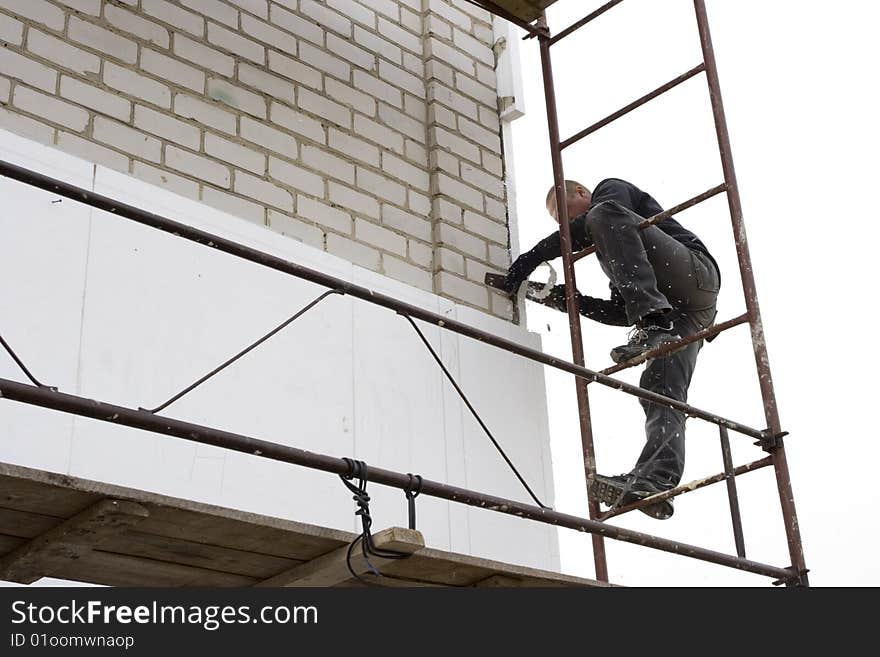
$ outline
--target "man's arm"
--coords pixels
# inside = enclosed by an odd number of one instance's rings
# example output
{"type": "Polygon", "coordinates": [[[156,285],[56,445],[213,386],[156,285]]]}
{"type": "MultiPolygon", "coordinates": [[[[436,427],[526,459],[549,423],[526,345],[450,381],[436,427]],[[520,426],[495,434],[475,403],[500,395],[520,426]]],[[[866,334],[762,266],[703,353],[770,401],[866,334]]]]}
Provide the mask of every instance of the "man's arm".
{"type": "Polygon", "coordinates": [[[561,255],[561,244],[559,232],[555,232],[536,244],[533,248],[519,256],[510,266],[504,288],[509,295],[516,292],[523,281],[543,262],[555,259],[561,255]]]}
{"type": "MultiPolygon", "coordinates": [[[[612,287],[610,300],[596,298],[578,293],[579,312],[587,318],[604,324],[618,326],[630,326],[626,313],[624,300],[617,289],[612,287]]],[[[566,313],[565,285],[558,285],[553,287],[549,295],[538,302],[566,313]]]]}
{"type": "MultiPolygon", "coordinates": [[[[528,277],[542,262],[549,261],[561,256],[561,239],[558,230],[542,240],[534,247],[517,258],[510,267],[504,289],[509,294],[513,294],[528,277]]],[[[613,201],[632,211],[638,207],[643,192],[631,184],[617,178],[609,178],[600,182],[592,194],[592,208],[602,202],[613,201]]],[[[592,245],[587,229],[588,212],[570,219],[570,230],[573,253],[592,245]]]]}

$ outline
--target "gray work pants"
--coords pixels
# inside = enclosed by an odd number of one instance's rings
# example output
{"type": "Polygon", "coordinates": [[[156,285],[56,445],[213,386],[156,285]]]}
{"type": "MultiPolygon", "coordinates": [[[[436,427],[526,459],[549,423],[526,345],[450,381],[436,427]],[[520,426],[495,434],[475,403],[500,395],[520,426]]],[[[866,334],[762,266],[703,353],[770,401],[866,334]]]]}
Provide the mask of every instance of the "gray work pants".
{"type": "MultiPolygon", "coordinates": [[[[596,245],[598,259],[605,273],[624,298],[629,321],[634,323],[649,313],[671,310],[676,332],[684,338],[712,325],[716,315],[716,302],[720,285],[719,274],[709,258],[677,241],[655,226],[641,230],[637,227],[644,219],[614,201],[598,203],[586,216],[588,236],[596,245]]],[[[665,489],[677,486],[683,473],[685,453],[685,416],[682,412],[640,400],[646,416],[646,442],[633,473],[665,489]]],[[[640,381],[641,388],[684,402],[702,344],[701,340],[670,356],[649,361],[640,381]]]]}

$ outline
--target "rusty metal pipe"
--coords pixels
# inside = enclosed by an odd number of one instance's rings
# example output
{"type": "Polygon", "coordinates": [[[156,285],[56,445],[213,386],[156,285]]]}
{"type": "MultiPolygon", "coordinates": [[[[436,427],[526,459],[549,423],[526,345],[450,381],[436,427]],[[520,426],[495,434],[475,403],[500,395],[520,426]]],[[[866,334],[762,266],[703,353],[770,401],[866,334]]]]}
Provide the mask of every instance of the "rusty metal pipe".
{"type": "MultiPolygon", "coordinates": [[[[539,37],[552,166],[556,193],[558,223],[560,227],[561,251],[566,292],[566,304],[568,313],[573,362],[579,366],[584,366],[585,362],[578,296],[572,254],[572,246],[566,199],[565,180],[559,140],[559,128],[550,50],[550,38],[546,35],[539,37]]],[[[575,380],[585,477],[586,482],[596,473],[596,468],[588,394],[586,381],[580,378],[575,380]]],[[[592,541],[596,578],[601,581],[608,581],[608,574],[605,548],[601,535],[593,534],[592,541]]],[[[599,502],[587,486],[588,515],[592,520],[600,515],[599,502]]],[[[546,27],[546,16],[542,15],[538,25],[546,27]]]]}
{"type": "Polygon", "coordinates": [[[723,462],[726,479],[729,502],[735,542],[738,557],[746,557],[744,541],[744,536],[735,478],[736,474],[733,465],[731,449],[728,432],[725,428],[719,426],[723,462]]]}
{"type": "MultiPolygon", "coordinates": [[[[719,79],[706,8],[704,0],[693,0],[700,37],[722,165],[728,190],[728,199],[743,288],[750,320],[753,348],[768,428],[772,435],[781,436],[781,426],[769,362],[755,282],[747,240],[742,208],[721,92],[719,79]]],[[[808,584],[807,571],[789,471],[783,442],[780,436],[772,453],[789,550],[793,566],[802,578],[802,584],[808,584]]]]}
{"type": "Polygon", "coordinates": [[[615,6],[621,3],[624,0],[612,0],[570,26],[548,41],[550,46],[568,36],[615,6]]]}
{"type": "MultiPolygon", "coordinates": [[[[726,184],[722,183],[682,203],[662,212],[652,216],[640,223],[639,229],[644,229],[680,212],[695,206],[700,203],[721,193],[726,190],[726,184]]],[[[596,252],[596,246],[590,246],[580,251],[574,255],[575,262],[596,252]]]]}
{"type": "Polygon", "coordinates": [[[589,135],[597,131],[659,96],[704,71],[706,66],[702,63],[697,66],[624,107],[572,136],[561,143],[561,149],[565,149],[589,135]]]}
{"type": "Polygon", "coordinates": [[[602,374],[609,375],[636,366],[648,360],[662,357],[671,351],[688,344],[717,335],[729,329],[742,324],[748,323],[748,314],[740,316],[715,325],[675,342],[647,352],[636,358],[602,370],[602,374]]]}
{"type": "MultiPolygon", "coordinates": [[[[623,507],[609,511],[603,514],[600,519],[605,520],[647,506],[718,483],[727,479],[727,473],[723,472],[705,478],[696,480],[667,491],[660,493],[623,507]]],[[[734,476],[740,475],[773,465],[772,457],[767,457],[736,468],[733,472],[734,476]]]]}
{"type": "MultiPolygon", "coordinates": [[[[169,436],[336,474],[351,474],[346,460],[217,429],[115,405],[0,378],[0,397],[13,401],[69,413],[83,417],[169,436]]],[[[421,494],[553,525],[596,534],[609,538],[640,545],[782,580],[788,580],[793,576],[790,570],[745,559],[663,538],[637,532],[507,499],[424,479],[422,483],[421,494]]],[[[406,491],[411,488],[412,479],[409,475],[370,466],[367,477],[368,481],[406,491]]]]}
{"type": "Polygon", "coordinates": [[[437,326],[569,373],[586,380],[593,381],[660,405],[674,409],[760,440],[766,438],[766,432],[752,428],[676,400],[615,379],[476,328],[382,294],[230,240],[95,193],[76,186],[0,160],[0,175],[8,177],[91,206],[131,221],[154,228],[277,271],[291,275],[437,326]]]}

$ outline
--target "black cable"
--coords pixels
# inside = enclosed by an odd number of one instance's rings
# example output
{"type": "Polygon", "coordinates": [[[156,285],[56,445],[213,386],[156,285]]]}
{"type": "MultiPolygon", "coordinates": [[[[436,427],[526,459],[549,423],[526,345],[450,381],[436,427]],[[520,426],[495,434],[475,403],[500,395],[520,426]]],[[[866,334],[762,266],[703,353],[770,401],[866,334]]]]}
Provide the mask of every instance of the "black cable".
{"type": "Polygon", "coordinates": [[[220,372],[280,331],[311,309],[328,296],[335,294],[345,294],[342,290],[335,289],[324,293],[303,308],[271,331],[234,356],[215,369],[198,380],[162,404],[153,409],[139,408],[139,410],[146,411],[152,413],[157,413],[193,390],[212,377],[220,372]]]}
{"type": "Polygon", "coordinates": [[[0,335],[0,342],[19,367],[32,383],[37,387],[49,389],[57,391],[57,387],[48,386],[41,383],[34,377],[5,340],[0,335]]]}
{"type": "Polygon", "coordinates": [[[493,444],[521,483],[538,506],[545,509],[551,509],[551,507],[543,504],[537,497],[511,461],[485,424],[445,366],[442,361],[411,317],[399,312],[413,327],[450,382],[482,428],[493,444]]]}
{"type": "Polygon", "coordinates": [[[354,494],[353,498],[359,508],[354,514],[361,517],[362,527],[362,532],[349,546],[346,556],[346,564],[350,573],[359,581],[368,585],[377,585],[374,583],[364,579],[354,570],[351,564],[351,555],[355,545],[360,540],[363,556],[369,569],[375,577],[383,577],[382,573],[374,566],[369,557],[371,556],[387,559],[402,559],[410,557],[410,554],[403,553],[377,548],[373,544],[371,531],[372,521],[369,509],[370,496],[365,492],[368,479],[367,466],[365,462],[344,457],[343,460],[348,464],[348,471],[340,476],[345,486],[354,494]],[[359,479],[358,485],[351,484],[350,479],[359,479]]]}
{"type": "Polygon", "coordinates": [[[422,476],[408,473],[409,480],[404,492],[408,505],[408,512],[409,528],[416,531],[416,514],[415,499],[421,492],[423,481],[422,476]],[[412,484],[417,481],[417,486],[412,484]]]}

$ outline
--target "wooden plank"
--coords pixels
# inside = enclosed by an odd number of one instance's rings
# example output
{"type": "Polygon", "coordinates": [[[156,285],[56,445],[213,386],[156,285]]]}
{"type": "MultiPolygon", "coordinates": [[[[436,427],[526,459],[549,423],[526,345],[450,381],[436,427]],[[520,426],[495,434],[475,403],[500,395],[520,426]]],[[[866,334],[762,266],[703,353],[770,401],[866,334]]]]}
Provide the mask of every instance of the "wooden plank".
{"type": "Polygon", "coordinates": [[[14,550],[0,559],[0,579],[28,584],[54,572],[62,562],[80,559],[108,536],[116,532],[122,531],[144,519],[149,513],[141,506],[131,502],[116,500],[102,500],[92,506],[14,550]]]}
{"type": "Polygon", "coordinates": [[[11,536],[0,535],[0,557],[11,552],[23,544],[27,543],[27,539],[23,539],[11,536]]]}
{"type": "Polygon", "coordinates": [[[67,518],[91,506],[101,499],[112,496],[94,494],[69,488],[67,484],[72,482],[72,478],[54,473],[45,472],[42,481],[23,477],[7,476],[4,470],[12,469],[25,471],[30,469],[2,465],[6,468],[0,467],[0,506],[11,509],[67,518]]]}
{"type": "MultiPolygon", "coordinates": [[[[324,585],[363,586],[350,574],[344,560],[349,543],[357,537],[353,533],[165,496],[153,493],[0,463],[0,497],[11,506],[0,505],[0,554],[4,560],[63,525],[84,500],[92,503],[107,498],[139,505],[150,513],[134,530],[104,536],[100,549],[88,549],[75,560],[60,559],[49,574],[77,581],[120,586],[239,586],[324,585]]],[[[401,552],[411,548],[412,557],[400,560],[373,560],[385,577],[376,583],[388,586],[447,586],[543,585],[605,586],[595,581],[425,548],[420,533],[407,535],[408,530],[396,529],[374,535],[378,544],[401,552]]],[[[356,572],[366,573],[368,569],[359,549],[354,551],[356,572]]]]}
{"type": "Polygon", "coordinates": [[[204,568],[212,570],[263,579],[270,577],[275,573],[295,567],[303,562],[258,553],[221,547],[202,543],[195,540],[186,540],[164,536],[156,536],[142,531],[143,522],[137,529],[126,533],[112,536],[104,541],[101,546],[102,551],[204,568]]]}
{"type": "Polygon", "coordinates": [[[563,582],[544,578],[523,578],[497,574],[489,577],[474,584],[473,587],[484,588],[514,588],[537,587],[563,587],[567,585],[563,582]]]}
{"type": "Polygon", "coordinates": [[[0,507],[6,490],[18,491],[15,498],[24,500],[23,490],[27,492],[27,503],[4,505],[13,508],[67,517],[85,508],[77,505],[87,500],[86,507],[100,499],[109,498],[134,501],[146,507],[151,515],[138,529],[152,534],[192,540],[194,533],[199,541],[233,549],[247,550],[304,561],[351,542],[356,537],[353,533],[164,495],[0,462],[0,507]]]}
{"type": "Polygon", "coordinates": [[[488,0],[499,7],[505,10],[509,13],[529,23],[537,19],[543,10],[553,4],[557,0],[488,0]]]}
{"type": "Polygon", "coordinates": [[[94,550],[75,562],[65,562],[54,572],[53,576],[71,580],[111,586],[164,587],[250,587],[258,580],[249,577],[178,564],[94,550]]]}
{"type": "MultiPolygon", "coordinates": [[[[261,587],[312,586],[336,586],[352,578],[352,570],[360,576],[371,571],[359,545],[351,551],[350,570],[348,556],[349,546],[344,546],[333,551],[257,584],[261,587]]],[[[420,532],[414,530],[395,527],[373,534],[373,544],[377,549],[386,550],[408,554],[413,554],[424,549],[424,539],[420,532]]],[[[370,563],[381,572],[384,566],[391,562],[400,560],[370,556],[370,563]]]]}
{"type": "Polygon", "coordinates": [[[47,532],[65,519],[52,516],[0,507],[0,534],[30,539],[47,532]]]}
{"type": "Polygon", "coordinates": [[[395,561],[386,567],[382,572],[403,579],[414,579],[453,586],[472,586],[496,574],[519,579],[525,582],[529,580],[544,580],[548,582],[557,582],[571,586],[605,587],[610,585],[598,581],[511,564],[466,555],[451,553],[427,548],[408,559],[395,561]]]}
{"type": "Polygon", "coordinates": [[[146,504],[152,515],[138,529],[151,534],[182,539],[194,539],[202,543],[233,549],[255,552],[277,557],[306,561],[350,542],[355,534],[273,518],[273,523],[262,524],[262,516],[227,509],[230,515],[222,516],[210,513],[146,504]]]}

